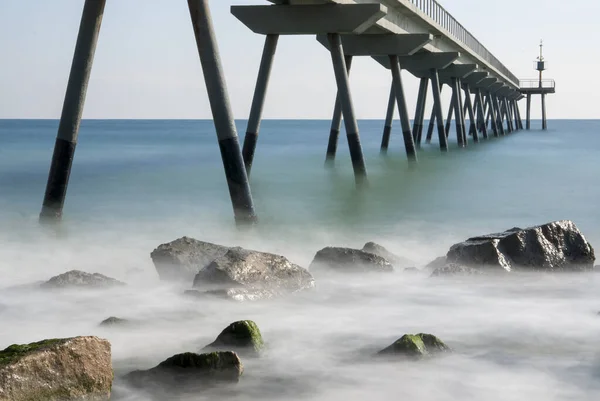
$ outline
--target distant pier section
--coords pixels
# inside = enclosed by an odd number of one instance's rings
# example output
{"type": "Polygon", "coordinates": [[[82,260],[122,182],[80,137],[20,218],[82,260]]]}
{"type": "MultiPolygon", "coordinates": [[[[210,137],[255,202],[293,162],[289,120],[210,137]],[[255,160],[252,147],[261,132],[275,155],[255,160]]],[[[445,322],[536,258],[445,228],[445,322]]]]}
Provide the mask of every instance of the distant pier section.
{"type": "Polygon", "coordinates": [[[552,79],[543,79],[543,73],[546,69],[546,63],[543,54],[543,40],[540,43],[540,53],[535,64],[535,68],[539,74],[539,78],[535,79],[521,80],[519,90],[521,94],[527,97],[526,114],[526,128],[527,130],[531,129],[531,107],[532,95],[541,95],[542,119],[542,129],[547,130],[546,103],[546,95],[555,93],[555,81],[552,79]]]}

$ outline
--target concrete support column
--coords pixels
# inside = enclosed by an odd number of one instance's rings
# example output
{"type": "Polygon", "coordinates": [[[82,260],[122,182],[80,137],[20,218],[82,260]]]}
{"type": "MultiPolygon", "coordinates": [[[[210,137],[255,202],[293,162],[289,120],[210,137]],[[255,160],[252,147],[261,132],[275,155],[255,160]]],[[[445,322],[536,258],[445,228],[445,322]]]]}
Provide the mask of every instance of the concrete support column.
{"type": "Polygon", "coordinates": [[[455,107],[455,100],[456,94],[452,85],[451,87],[452,93],[447,115],[445,126],[446,137],[448,138],[449,136],[450,131],[451,127],[452,119],[454,115],[455,107]]]}
{"type": "Polygon", "coordinates": [[[245,166],[248,178],[250,175],[258,137],[264,104],[274,58],[276,51],[279,35],[269,34],[266,37],[254,94],[247,128],[242,151],[245,166]]]}
{"type": "Polygon", "coordinates": [[[360,142],[359,132],[352,101],[350,90],[348,77],[341,39],[339,34],[329,33],[328,38],[333,66],[336,79],[343,117],[346,130],[347,138],[356,181],[360,185],[366,181],[367,172],[360,142]]]}
{"type": "Polygon", "coordinates": [[[215,35],[209,8],[208,0],[187,0],[199,54],[212,113],[231,199],[233,206],[236,221],[239,225],[256,221],[256,217],[251,192],[232,113],[215,35]]]}
{"type": "Polygon", "coordinates": [[[498,118],[496,114],[496,103],[494,100],[494,95],[488,92],[487,98],[488,102],[488,108],[491,125],[494,136],[495,137],[499,137],[502,127],[498,125],[498,118]]]}
{"type": "Polygon", "coordinates": [[[461,117],[462,113],[462,107],[460,99],[460,90],[457,78],[452,78],[453,100],[454,109],[455,117],[455,124],[457,136],[457,141],[460,148],[466,146],[465,139],[463,122],[461,117]]]}
{"type": "Polygon", "coordinates": [[[106,0],[86,0],[84,6],[64,101],[44,198],[40,218],[40,222],[57,222],[61,220],[81,120],[98,37],[101,25],[106,0]]]}
{"type": "Polygon", "coordinates": [[[531,129],[531,104],[532,96],[531,94],[527,94],[526,114],[526,129],[529,130],[531,129]]]}
{"type": "Polygon", "coordinates": [[[411,131],[410,123],[403,86],[399,61],[398,56],[394,55],[389,56],[397,104],[399,111],[405,146],[407,156],[410,161],[417,161],[416,151],[413,137],[411,131]]]}
{"type": "Polygon", "coordinates": [[[470,122],[469,131],[470,135],[472,135],[475,142],[479,142],[479,138],[478,131],[476,125],[476,120],[470,93],[470,89],[468,84],[464,84],[463,88],[465,96],[465,101],[470,122]]]}
{"type": "Polygon", "coordinates": [[[523,126],[521,114],[520,113],[519,104],[518,100],[515,100],[515,108],[516,114],[518,121],[518,125],[520,130],[523,130],[523,126]]]}
{"type": "MultiPolygon", "coordinates": [[[[444,152],[448,150],[447,137],[444,125],[442,106],[441,97],[441,87],[440,83],[437,69],[431,69],[430,73],[431,75],[431,82],[433,98],[434,99],[433,114],[430,124],[435,119],[437,122],[438,133],[440,145],[440,149],[444,152]]],[[[429,132],[428,133],[427,140],[429,144],[430,139],[431,141],[431,136],[429,132]]],[[[434,130],[432,128],[431,132],[434,130]]]]}
{"type": "MultiPolygon", "coordinates": [[[[342,108],[340,99],[339,90],[336,97],[336,98],[332,120],[326,156],[326,163],[331,163],[335,158],[337,150],[339,134],[340,133],[342,117],[342,108]]],[[[346,70],[349,77],[352,63],[352,56],[345,56],[346,70]]]]}
{"type": "Polygon", "coordinates": [[[512,112],[512,110],[510,102],[507,98],[504,98],[505,107],[507,112],[507,121],[509,128],[509,132],[514,132],[515,130],[513,123],[512,112]]]}
{"type": "Polygon", "coordinates": [[[429,78],[421,78],[416,107],[413,129],[413,136],[417,145],[420,146],[422,137],[424,118],[425,111],[425,107],[429,82],[429,78]]]}
{"type": "Polygon", "coordinates": [[[462,82],[460,78],[457,78],[456,82],[458,98],[459,102],[460,117],[461,129],[463,137],[463,143],[466,147],[468,144],[468,138],[467,134],[466,127],[465,108],[462,106],[466,103],[463,98],[462,86],[462,82]]]}
{"type": "Polygon", "coordinates": [[[393,121],[396,105],[396,96],[395,92],[394,85],[392,82],[386,115],[385,125],[384,128],[380,150],[381,153],[386,153],[388,149],[392,129],[393,121]]]}
{"type": "Polygon", "coordinates": [[[492,100],[494,108],[494,114],[496,118],[496,122],[500,135],[506,135],[503,124],[503,119],[498,99],[496,95],[492,94],[492,100]]]}
{"type": "Polygon", "coordinates": [[[542,129],[545,130],[547,129],[546,108],[546,94],[542,93],[541,95],[542,109],[542,129]]]}
{"type": "Polygon", "coordinates": [[[485,115],[483,98],[482,96],[481,89],[477,89],[476,91],[476,95],[478,107],[476,107],[477,113],[477,117],[479,122],[479,126],[484,138],[486,139],[488,138],[487,125],[485,122],[485,115]]]}
{"type": "MultiPolygon", "coordinates": [[[[434,104],[432,108],[428,126],[427,136],[426,139],[426,143],[430,143],[431,141],[435,125],[437,120],[436,113],[436,109],[435,98],[434,94],[435,90],[432,85],[432,94],[434,97],[434,104]]],[[[443,89],[443,84],[438,85],[438,91],[441,97],[441,93],[443,89]]]]}

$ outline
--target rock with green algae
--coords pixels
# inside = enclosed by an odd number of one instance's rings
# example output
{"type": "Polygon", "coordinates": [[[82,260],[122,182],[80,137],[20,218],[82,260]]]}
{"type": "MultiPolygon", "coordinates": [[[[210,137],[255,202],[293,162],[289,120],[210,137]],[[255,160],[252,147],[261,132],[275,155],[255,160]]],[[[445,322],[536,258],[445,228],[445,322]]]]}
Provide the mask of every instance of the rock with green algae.
{"type": "Polygon", "coordinates": [[[388,356],[401,356],[418,359],[442,352],[447,352],[451,350],[446,344],[437,337],[433,335],[420,333],[415,335],[406,334],[398,340],[388,347],[380,351],[377,355],[388,356]]]}
{"type": "Polygon", "coordinates": [[[150,391],[157,390],[171,392],[195,392],[209,387],[216,384],[237,383],[243,372],[242,362],[236,353],[228,351],[226,352],[216,352],[200,354],[192,353],[183,353],[172,356],[155,367],[148,370],[142,370],[134,371],[124,376],[124,380],[134,387],[150,391]]]}
{"type": "Polygon", "coordinates": [[[263,350],[264,346],[263,338],[259,329],[255,322],[248,320],[243,320],[232,323],[220,333],[214,342],[206,346],[204,349],[231,350],[246,355],[258,355],[263,350]]]}
{"type": "Polygon", "coordinates": [[[110,399],[113,376],[110,342],[96,337],[76,337],[61,339],[51,339],[29,344],[12,345],[0,352],[0,401],[69,401],[73,400],[84,401],[104,401],[110,399]]]}

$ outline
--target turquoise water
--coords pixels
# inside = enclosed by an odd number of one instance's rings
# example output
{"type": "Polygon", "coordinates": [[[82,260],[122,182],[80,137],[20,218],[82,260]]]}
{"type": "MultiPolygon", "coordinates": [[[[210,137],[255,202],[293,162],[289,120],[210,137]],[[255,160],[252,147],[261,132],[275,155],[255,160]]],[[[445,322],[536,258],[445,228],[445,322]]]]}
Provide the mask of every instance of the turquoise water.
{"type": "MultiPolygon", "coordinates": [[[[112,341],[117,393],[127,400],[145,400],[143,396],[125,391],[118,376],[132,369],[149,368],[177,352],[194,350],[211,341],[229,322],[246,317],[257,321],[271,347],[266,359],[245,362],[247,373],[235,392],[213,396],[238,400],[271,399],[351,400],[399,398],[428,401],[451,400],[597,400],[600,396],[600,342],[599,338],[600,282],[596,275],[535,276],[503,282],[435,280],[419,275],[317,280],[317,292],[290,300],[246,305],[212,303],[200,304],[180,296],[182,291],[160,284],[148,254],[159,244],[185,235],[228,245],[239,245],[282,254],[307,267],[317,250],[328,245],[360,247],[372,239],[421,265],[446,252],[452,244],[474,235],[561,219],[573,219],[592,244],[600,244],[599,183],[600,121],[550,121],[548,131],[533,128],[459,149],[452,133],[450,151],[441,155],[435,137],[432,145],[423,145],[417,167],[408,165],[399,128],[395,125],[388,155],[378,154],[383,121],[358,122],[369,175],[369,188],[356,190],[345,136],[341,136],[335,167],[325,169],[324,162],[329,126],[327,121],[263,121],[250,184],[261,223],[252,230],[236,231],[212,121],[83,121],[60,231],[42,230],[37,222],[58,124],[55,120],[0,120],[0,289],[0,347],[42,338],[94,334],[112,341]],[[383,348],[406,332],[435,332],[457,350],[455,356],[423,365],[423,370],[403,365],[370,363],[354,352],[383,348]],[[130,283],[127,289],[103,293],[44,294],[27,290],[5,290],[9,287],[46,279],[71,269],[103,273],[130,283]],[[96,323],[112,315],[145,321],[143,328],[117,332],[98,328],[96,323]]],[[[238,131],[244,133],[245,121],[239,121],[238,131]]]]}

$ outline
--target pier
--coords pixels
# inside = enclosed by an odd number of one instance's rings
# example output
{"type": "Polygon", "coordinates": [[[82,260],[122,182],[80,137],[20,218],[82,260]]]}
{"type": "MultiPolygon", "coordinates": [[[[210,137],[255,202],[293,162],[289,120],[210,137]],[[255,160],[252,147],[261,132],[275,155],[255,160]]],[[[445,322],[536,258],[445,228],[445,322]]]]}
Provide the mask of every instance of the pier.
{"type": "MultiPolygon", "coordinates": [[[[255,5],[231,6],[231,13],[255,34],[265,35],[265,42],[243,144],[239,143],[207,0],[188,0],[189,10],[236,222],[244,225],[256,221],[249,177],[259,141],[260,125],[274,59],[281,35],[314,35],[316,50],[330,53],[337,89],[330,132],[324,134],[325,159],[328,164],[334,163],[342,120],[344,124],[357,186],[367,182],[367,173],[349,81],[353,57],[369,57],[390,76],[390,91],[387,109],[382,111],[385,121],[382,131],[381,153],[387,153],[392,132],[392,122],[397,115],[400,121],[405,152],[409,163],[416,163],[422,142],[431,143],[436,130],[439,149],[448,152],[448,135],[454,118],[457,144],[463,148],[491,137],[501,137],[523,128],[518,101],[527,96],[527,128],[530,128],[531,95],[542,94],[543,128],[546,128],[545,94],[554,93],[554,82],[542,81],[541,72],[537,88],[528,81],[520,80],[441,5],[435,0],[273,0],[255,5]],[[410,120],[401,70],[407,71],[420,81],[414,120],[410,120]],[[430,91],[433,101],[429,124],[425,126],[426,104],[430,91]],[[446,85],[452,93],[450,105],[443,105],[441,93],[446,85]]],[[[46,189],[40,221],[53,222],[61,220],[89,79],[106,0],[85,0],[83,12],[46,189]]]]}

